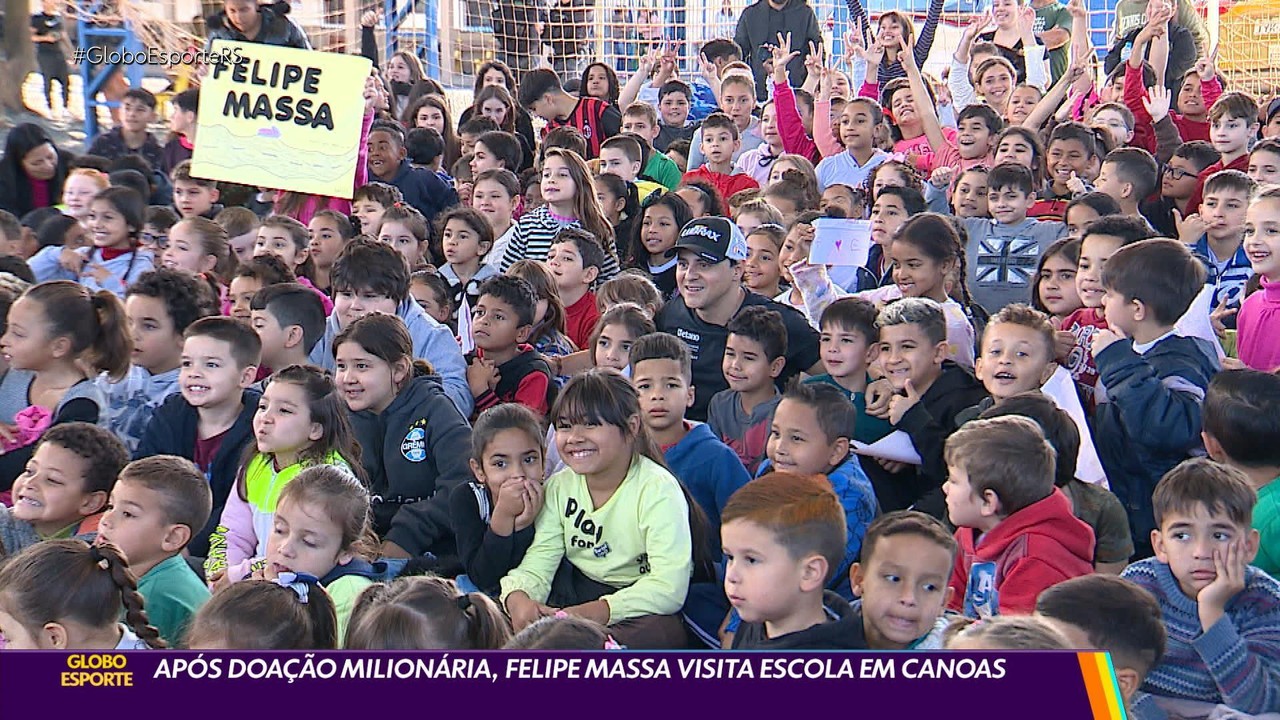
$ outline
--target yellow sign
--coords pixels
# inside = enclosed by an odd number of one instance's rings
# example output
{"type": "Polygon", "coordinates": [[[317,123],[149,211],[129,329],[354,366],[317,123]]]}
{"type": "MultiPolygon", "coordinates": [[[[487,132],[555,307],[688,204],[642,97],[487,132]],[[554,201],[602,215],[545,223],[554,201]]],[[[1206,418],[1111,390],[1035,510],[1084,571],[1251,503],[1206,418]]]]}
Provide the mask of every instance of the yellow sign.
{"type": "Polygon", "coordinates": [[[209,67],[200,87],[197,139],[193,153],[192,176],[259,187],[346,198],[352,197],[364,107],[363,90],[372,65],[369,59],[359,56],[218,40],[211,49],[219,61],[209,67]]]}

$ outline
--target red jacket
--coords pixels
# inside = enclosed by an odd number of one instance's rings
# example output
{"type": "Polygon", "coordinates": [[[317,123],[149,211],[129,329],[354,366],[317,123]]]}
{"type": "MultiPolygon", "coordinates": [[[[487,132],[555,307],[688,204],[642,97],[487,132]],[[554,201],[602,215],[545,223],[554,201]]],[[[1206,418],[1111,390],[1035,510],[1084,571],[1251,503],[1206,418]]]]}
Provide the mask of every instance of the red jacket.
{"type": "Polygon", "coordinates": [[[682,179],[686,181],[691,180],[701,180],[712,183],[726,203],[732,195],[742,190],[759,188],[758,182],[749,175],[744,173],[728,174],[714,172],[704,165],[695,170],[685,173],[682,179]]]}
{"type": "Polygon", "coordinates": [[[1232,169],[1247,173],[1249,161],[1249,153],[1247,152],[1224,166],[1221,160],[1205,168],[1198,176],[1196,188],[1188,202],[1187,209],[1184,216],[1197,212],[1203,199],[1204,184],[1215,173],[1225,169],[1232,169]]]}
{"type": "Polygon", "coordinates": [[[1051,495],[1008,516],[989,532],[976,540],[977,530],[962,527],[954,534],[960,546],[949,585],[954,590],[949,606],[956,611],[963,608],[970,569],[975,562],[989,561],[996,563],[996,583],[1000,613],[1005,614],[1028,614],[1033,611],[1037,596],[1044,589],[1071,578],[1092,573],[1095,539],[1092,529],[1073,515],[1070,500],[1056,487],[1051,495]]]}

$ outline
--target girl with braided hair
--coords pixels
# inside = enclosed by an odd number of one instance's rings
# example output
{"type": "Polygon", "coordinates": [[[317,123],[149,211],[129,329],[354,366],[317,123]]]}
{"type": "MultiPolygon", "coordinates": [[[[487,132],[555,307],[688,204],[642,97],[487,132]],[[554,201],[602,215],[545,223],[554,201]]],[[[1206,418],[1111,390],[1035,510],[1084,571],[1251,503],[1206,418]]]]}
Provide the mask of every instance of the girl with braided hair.
{"type": "Polygon", "coordinates": [[[85,650],[139,650],[165,647],[158,630],[149,623],[135,577],[123,555],[114,545],[91,546],[79,539],[45,541],[32,546],[10,559],[0,570],[0,629],[6,649],[85,650]],[[125,623],[118,622],[123,607],[125,623]]]}

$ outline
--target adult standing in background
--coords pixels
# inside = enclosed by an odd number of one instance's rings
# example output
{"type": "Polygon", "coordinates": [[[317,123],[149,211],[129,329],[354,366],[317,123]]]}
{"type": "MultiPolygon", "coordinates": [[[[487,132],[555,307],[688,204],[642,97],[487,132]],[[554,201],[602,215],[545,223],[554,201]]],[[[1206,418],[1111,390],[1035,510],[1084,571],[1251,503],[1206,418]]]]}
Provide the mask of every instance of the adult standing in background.
{"type": "Polygon", "coordinates": [[[215,39],[255,43],[308,50],[312,49],[304,31],[286,15],[290,12],[290,3],[285,1],[259,5],[257,0],[225,0],[222,11],[206,19],[208,34],[207,51],[215,39]]]}
{"type": "Polygon", "coordinates": [[[1063,4],[1057,0],[1032,0],[1031,6],[1035,13],[1035,21],[1032,29],[1034,34],[1046,47],[1051,73],[1051,84],[1055,83],[1067,70],[1069,63],[1068,52],[1071,40],[1072,17],[1063,4]]]}
{"type": "Polygon", "coordinates": [[[38,67],[43,79],[44,90],[51,116],[56,120],[62,119],[69,111],[69,75],[67,59],[63,49],[65,34],[65,30],[58,0],[43,0],[41,13],[33,14],[31,18],[32,40],[36,48],[36,58],[38,67]],[[55,80],[59,83],[62,97],[61,108],[54,107],[53,84],[55,80]]]}
{"type": "Polygon", "coordinates": [[[779,35],[792,37],[790,50],[800,54],[788,63],[789,80],[795,88],[803,85],[807,77],[805,62],[810,46],[821,47],[822,36],[815,12],[805,0],[758,0],[743,11],[737,25],[735,41],[741,49],[743,57],[751,65],[757,91],[757,99],[764,102],[768,97],[767,73],[763,63],[772,57],[767,47],[776,44],[779,35]]]}

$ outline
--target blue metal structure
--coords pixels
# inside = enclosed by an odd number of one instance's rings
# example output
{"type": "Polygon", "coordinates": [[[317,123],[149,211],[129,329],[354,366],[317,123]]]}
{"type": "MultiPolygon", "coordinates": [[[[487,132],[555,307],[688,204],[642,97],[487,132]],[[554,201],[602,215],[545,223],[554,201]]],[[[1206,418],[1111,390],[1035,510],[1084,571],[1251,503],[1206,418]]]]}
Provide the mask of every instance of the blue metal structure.
{"type": "MultiPolygon", "coordinates": [[[[102,15],[107,0],[76,0],[78,23],[78,47],[86,49],[96,47],[111,51],[145,52],[145,48],[133,33],[130,21],[123,21],[121,25],[107,26],[96,23],[89,19],[102,15]]],[[[82,62],[80,71],[84,96],[84,127],[87,141],[91,141],[98,133],[97,107],[119,107],[119,102],[100,101],[96,99],[113,73],[120,71],[119,63],[107,63],[105,56],[102,63],[82,62]]],[[[126,64],[123,70],[131,86],[141,87],[145,66],[141,63],[126,64]]]]}
{"type": "Polygon", "coordinates": [[[439,80],[441,73],[441,62],[439,44],[439,0],[384,0],[384,27],[386,39],[384,59],[389,59],[399,48],[400,40],[405,39],[415,42],[419,49],[419,57],[423,60],[428,77],[439,80]],[[422,30],[401,28],[409,14],[417,11],[421,5],[425,23],[422,30]]]}

